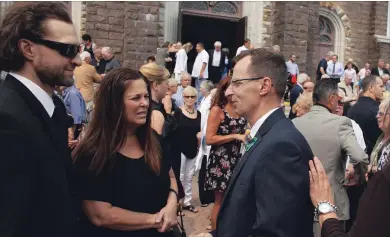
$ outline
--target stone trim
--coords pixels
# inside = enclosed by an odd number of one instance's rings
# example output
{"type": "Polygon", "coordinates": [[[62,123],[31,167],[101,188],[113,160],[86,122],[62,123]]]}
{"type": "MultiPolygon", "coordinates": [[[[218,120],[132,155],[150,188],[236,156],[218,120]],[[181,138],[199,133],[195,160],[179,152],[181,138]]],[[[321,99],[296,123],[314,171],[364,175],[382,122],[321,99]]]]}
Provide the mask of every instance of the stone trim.
{"type": "Polygon", "coordinates": [[[322,7],[318,9],[319,15],[327,18],[331,21],[335,28],[335,47],[334,51],[339,57],[339,61],[344,63],[346,59],[350,57],[351,53],[351,38],[352,33],[351,28],[350,21],[348,17],[339,5],[335,2],[320,2],[320,6],[322,7]]]}
{"type": "Polygon", "coordinates": [[[390,37],[385,36],[381,35],[374,35],[375,38],[378,43],[385,43],[390,44],[390,37]]]}

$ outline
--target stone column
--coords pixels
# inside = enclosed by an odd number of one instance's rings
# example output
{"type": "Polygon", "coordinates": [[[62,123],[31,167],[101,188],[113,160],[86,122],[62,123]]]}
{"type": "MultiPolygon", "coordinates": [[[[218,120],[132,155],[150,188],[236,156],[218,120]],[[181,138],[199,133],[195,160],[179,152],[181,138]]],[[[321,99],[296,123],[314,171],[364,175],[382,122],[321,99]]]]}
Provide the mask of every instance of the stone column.
{"type": "Polygon", "coordinates": [[[242,16],[247,16],[247,38],[251,40],[251,42],[255,47],[256,48],[263,46],[264,42],[263,41],[262,34],[267,31],[266,30],[263,25],[263,17],[264,13],[263,8],[264,8],[264,4],[262,1],[258,1],[254,2],[245,1],[244,3],[243,1],[243,9],[242,16]]]}
{"type": "Polygon", "coordinates": [[[165,2],[164,17],[164,41],[167,41],[174,42],[178,41],[177,36],[178,29],[179,13],[179,2],[172,1],[174,2],[168,1],[170,2],[165,2]]]}

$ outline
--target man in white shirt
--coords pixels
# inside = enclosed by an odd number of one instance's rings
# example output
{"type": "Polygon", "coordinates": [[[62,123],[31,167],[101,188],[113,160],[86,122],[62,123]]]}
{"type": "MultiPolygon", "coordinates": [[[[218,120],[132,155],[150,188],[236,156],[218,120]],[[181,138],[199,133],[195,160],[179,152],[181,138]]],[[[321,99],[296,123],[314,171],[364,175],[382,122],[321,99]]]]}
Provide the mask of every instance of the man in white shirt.
{"type": "Polygon", "coordinates": [[[278,236],[303,237],[313,236],[312,222],[313,218],[313,207],[310,203],[309,190],[308,163],[313,157],[310,147],[304,138],[285,115],[280,105],[286,85],[287,70],[283,56],[264,49],[255,49],[243,52],[237,57],[237,62],[234,69],[231,84],[225,93],[232,98],[233,108],[238,115],[244,117],[252,127],[245,145],[245,153],[236,166],[219,212],[216,233],[216,237],[226,237],[243,236],[243,233],[278,233],[278,236]]]}
{"type": "Polygon", "coordinates": [[[371,74],[370,65],[369,63],[366,63],[364,68],[361,69],[358,74],[358,80],[362,80],[365,77],[371,74]]]}
{"type": "Polygon", "coordinates": [[[196,50],[198,53],[194,63],[192,73],[191,75],[194,81],[195,87],[198,91],[199,91],[201,83],[209,78],[208,71],[209,55],[204,48],[204,44],[200,42],[196,45],[196,50]]]}
{"type": "Polygon", "coordinates": [[[342,63],[340,62],[338,62],[338,57],[337,55],[333,55],[332,57],[332,61],[329,61],[328,64],[326,72],[329,77],[334,80],[338,83],[340,82],[340,79],[343,75],[344,71],[344,67],[342,63]]]}
{"type": "Polygon", "coordinates": [[[250,49],[251,41],[249,39],[245,39],[244,44],[244,45],[238,48],[236,54],[236,56],[240,54],[242,52],[250,49]]]}
{"type": "Polygon", "coordinates": [[[19,2],[8,8],[1,25],[2,30],[0,36],[2,57],[0,59],[0,70],[9,71],[3,84],[0,88],[0,190],[1,195],[0,210],[0,236],[23,236],[58,237],[79,236],[76,230],[77,216],[72,196],[73,180],[71,174],[72,162],[68,146],[68,121],[65,106],[59,97],[53,94],[56,86],[63,86],[68,87],[73,85],[73,71],[76,67],[81,65],[79,50],[80,41],[64,3],[58,2],[19,2]]]}
{"type": "Polygon", "coordinates": [[[220,79],[221,79],[222,73],[225,67],[225,54],[221,51],[221,47],[222,45],[220,41],[216,41],[214,45],[215,49],[209,51],[209,75],[209,79],[215,84],[219,83],[220,79]]]}

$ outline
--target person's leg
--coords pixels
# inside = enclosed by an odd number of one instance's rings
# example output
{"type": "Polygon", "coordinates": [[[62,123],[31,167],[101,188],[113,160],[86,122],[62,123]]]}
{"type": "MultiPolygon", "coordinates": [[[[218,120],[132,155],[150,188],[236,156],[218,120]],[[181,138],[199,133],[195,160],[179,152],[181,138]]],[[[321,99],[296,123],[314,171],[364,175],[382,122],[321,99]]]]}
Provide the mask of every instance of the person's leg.
{"type": "Polygon", "coordinates": [[[186,175],[186,158],[183,153],[182,155],[181,153],[181,157],[180,174],[180,180],[182,184],[184,190],[186,189],[185,184],[186,186],[186,179],[185,181],[186,175]]]}
{"type": "Polygon", "coordinates": [[[196,158],[190,159],[186,158],[186,165],[185,169],[186,169],[184,178],[186,185],[183,184],[185,193],[184,203],[184,207],[189,206],[191,205],[192,195],[192,180],[194,175],[195,169],[196,158]]]}
{"type": "Polygon", "coordinates": [[[215,199],[213,208],[211,214],[212,231],[216,229],[216,224],[219,211],[221,205],[223,200],[224,194],[223,192],[216,192],[218,191],[214,192],[215,196],[215,199]]]}

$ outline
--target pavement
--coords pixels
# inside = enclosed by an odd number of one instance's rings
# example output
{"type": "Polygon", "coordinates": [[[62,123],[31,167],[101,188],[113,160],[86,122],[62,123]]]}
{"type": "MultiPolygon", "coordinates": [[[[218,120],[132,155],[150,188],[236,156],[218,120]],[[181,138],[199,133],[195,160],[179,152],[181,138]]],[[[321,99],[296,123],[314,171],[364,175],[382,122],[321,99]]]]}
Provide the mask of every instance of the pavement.
{"type": "MultiPolygon", "coordinates": [[[[193,187],[193,194],[192,192],[193,197],[192,204],[198,209],[199,213],[193,213],[188,211],[184,211],[185,215],[183,218],[185,230],[187,234],[187,236],[191,236],[209,232],[207,228],[211,223],[209,219],[213,205],[213,203],[206,207],[201,207],[200,205],[198,185],[198,175],[194,175],[192,187],[193,187]]],[[[287,117],[290,110],[290,103],[285,101],[285,113],[287,117]]]]}

